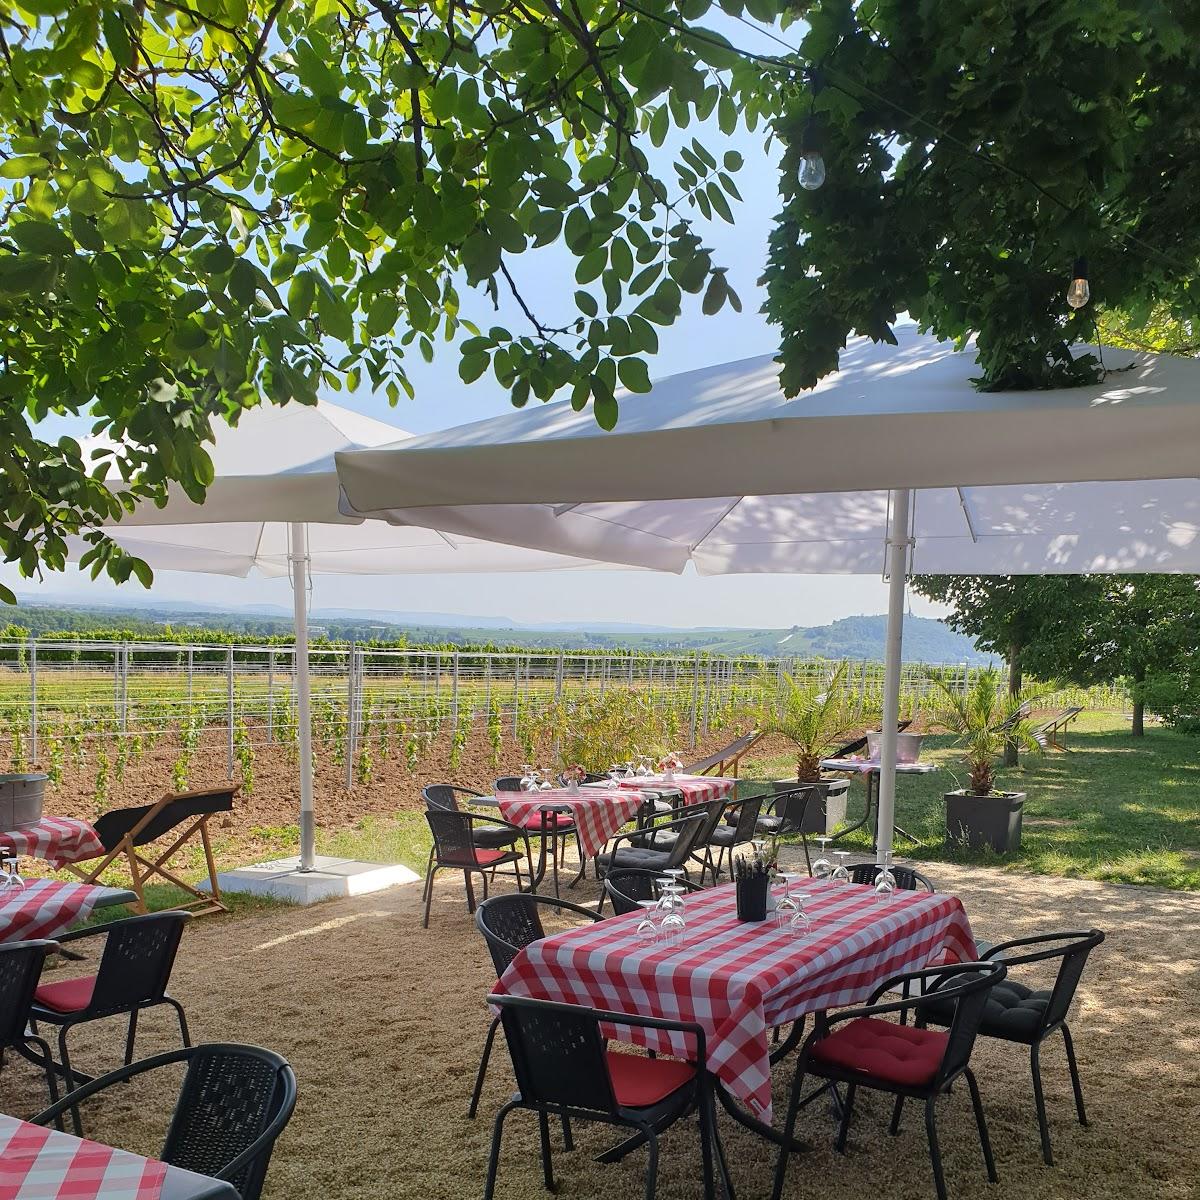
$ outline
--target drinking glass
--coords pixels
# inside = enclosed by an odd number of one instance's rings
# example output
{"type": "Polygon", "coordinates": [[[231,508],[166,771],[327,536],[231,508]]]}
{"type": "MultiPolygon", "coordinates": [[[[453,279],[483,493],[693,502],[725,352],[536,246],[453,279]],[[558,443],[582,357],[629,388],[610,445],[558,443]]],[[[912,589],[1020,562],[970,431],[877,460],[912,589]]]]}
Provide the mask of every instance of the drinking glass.
{"type": "Polygon", "coordinates": [[[820,847],[818,856],[812,865],[812,875],[816,878],[826,878],[831,874],[833,867],[827,856],[827,850],[830,839],[828,835],[816,837],[820,847]]]}
{"type": "Polygon", "coordinates": [[[643,900],[638,902],[643,911],[635,930],[638,940],[644,943],[653,943],[657,939],[659,931],[658,918],[658,902],[653,900],[643,900]]]}
{"type": "Polygon", "coordinates": [[[766,839],[759,837],[751,838],[751,843],[755,859],[759,861],[763,861],[766,843],[766,839]]]}
{"type": "Polygon", "coordinates": [[[9,859],[9,869],[8,884],[10,890],[19,890],[24,888],[26,884],[19,870],[19,861],[15,856],[9,859]]]}
{"type": "Polygon", "coordinates": [[[0,896],[7,892],[11,884],[9,872],[9,860],[4,856],[0,854],[0,896]]]}
{"type": "Polygon", "coordinates": [[[792,924],[799,907],[796,900],[791,896],[790,890],[791,886],[799,877],[795,872],[783,872],[780,876],[783,882],[783,895],[776,901],[776,924],[780,927],[786,927],[792,924]]]}
{"type": "MultiPolygon", "coordinates": [[[[791,928],[798,933],[805,934],[811,929],[811,919],[805,907],[806,902],[809,898],[808,894],[801,891],[792,894],[792,898],[796,906],[796,910],[791,920],[791,928]]],[[[797,879],[802,879],[802,876],[796,876],[797,879]]]]}
{"type": "Polygon", "coordinates": [[[676,885],[681,894],[683,890],[680,881],[684,874],[683,868],[669,868],[663,870],[662,874],[673,884],[676,885]]]}
{"type": "Polygon", "coordinates": [[[679,907],[673,907],[663,916],[659,926],[661,939],[669,946],[680,945],[687,925],[681,903],[679,907]]]}
{"type": "Polygon", "coordinates": [[[607,773],[614,786],[619,785],[620,781],[626,777],[627,773],[626,769],[613,767],[607,773]]]}
{"type": "Polygon", "coordinates": [[[538,773],[535,767],[529,764],[524,764],[521,769],[522,773],[520,784],[521,790],[528,791],[538,790],[538,773]]]}
{"type": "Polygon", "coordinates": [[[850,874],[847,866],[848,852],[840,850],[834,852],[837,864],[829,876],[830,881],[839,884],[848,884],[850,880],[850,874]]]}
{"type": "Polygon", "coordinates": [[[874,888],[876,896],[881,900],[886,901],[890,900],[896,889],[896,879],[891,870],[892,853],[888,851],[880,851],[878,855],[878,864],[879,869],[876,876],[874,888]]]}

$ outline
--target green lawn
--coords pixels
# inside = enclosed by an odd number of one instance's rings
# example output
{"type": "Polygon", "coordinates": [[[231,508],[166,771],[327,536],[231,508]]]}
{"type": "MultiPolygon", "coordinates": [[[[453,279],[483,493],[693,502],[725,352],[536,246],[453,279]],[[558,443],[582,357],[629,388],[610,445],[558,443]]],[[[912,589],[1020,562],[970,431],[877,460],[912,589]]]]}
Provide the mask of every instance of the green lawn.
{"type": "MultiPolygon", "coordinates": [[[[898,838],[896,857],[925,860],[980,861],[1032,872],[1194,890],[1200,889],[1200,740],[1152,725],[1144,738],[1134,739],[1118,714],[1084,714],[1068,736],[1070,751],[1029,756],[1021,768],[1001,772],[1000,787],[1026,792],[1022,852],[1010,858],[971,854],[944,846],[943,792],[956,789],[965,775],[947,736],[927,736],[921,756],[946,768],[931,776],[899,776],[897,787],[897,822],[921,840],[916,847],[898,838]]],[[[786,778],[795,768],[785,757],[760,758],[747,764],[745,776],[786,778]]],[[[851,785],[849,811],[855,819],[862,811],[864,784],[856,779],[851,785]]],[[[845,839],[851,847],[867,849],[865,829],[845,839]]]]}

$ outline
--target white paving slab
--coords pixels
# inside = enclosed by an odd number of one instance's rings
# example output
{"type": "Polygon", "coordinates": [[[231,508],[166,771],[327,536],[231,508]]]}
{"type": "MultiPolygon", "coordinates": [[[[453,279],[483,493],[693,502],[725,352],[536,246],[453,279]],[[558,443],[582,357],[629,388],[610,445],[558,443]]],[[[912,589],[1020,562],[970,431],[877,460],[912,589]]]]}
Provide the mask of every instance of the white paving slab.
{"type": "Polygon", "coordinates": [[[361,895],[394,886],[419,882],[421,877],[405,866],[374,863],[317,855],[313,871],[300,872],[298,856],[268,861],[218,873],[218,886],[222,891],[267,895],[304,905],[332,898],[361,895]]]}

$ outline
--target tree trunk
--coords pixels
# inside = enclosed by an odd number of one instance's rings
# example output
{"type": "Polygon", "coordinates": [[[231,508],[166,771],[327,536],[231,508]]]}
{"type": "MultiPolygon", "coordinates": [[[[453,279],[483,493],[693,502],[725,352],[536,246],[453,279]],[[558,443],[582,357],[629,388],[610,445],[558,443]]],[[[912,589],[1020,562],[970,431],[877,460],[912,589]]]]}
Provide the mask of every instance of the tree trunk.
{"type": "Polygon", "coordinates": [[[1132,691],[1132,715],[1131,734],[1135,737],[1144,737],[1144,701],[1141,687],[1145,683],[1146,671],[1144,666],[1139,666],[1133,674],[1134,684],[1132,691]]]}
{"type": "MultiPolygon", "coordinates": [[[[1020,661],[1021,647],[1017,641],[1010,646],[1008,688],[1010,697],[1018,697],[1021,691],[1023,681],[1022,670],[1020,661]]],[[[1005,767],[1015,767],[1019,765],[1018,745],[1015,740],[1009,739],[1005,741],[1003,761],[1005,767]]]]}

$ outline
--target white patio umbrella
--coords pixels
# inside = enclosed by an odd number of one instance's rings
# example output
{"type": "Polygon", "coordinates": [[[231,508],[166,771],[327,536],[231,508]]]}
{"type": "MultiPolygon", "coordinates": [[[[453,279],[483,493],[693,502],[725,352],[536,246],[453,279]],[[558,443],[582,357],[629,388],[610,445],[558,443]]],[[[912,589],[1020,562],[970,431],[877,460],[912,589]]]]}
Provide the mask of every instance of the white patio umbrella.
{"type": "Polygon", "coordinates": [[[337,455],[345,511],[623,563],[677,570],[690,561],[701,574],[744,572],[886,573],[890,578],[880,797],[880,838],[890,846],[904,595],[908,572],[979,574],[1200,571],[1200,485],[1195,448],[1200,444],[1200,362],[1168,356],[1107,351],[1118,367],[1098,386],[1058,391],[978,393],[969,381],[979,370],[973,356],[906,326],[894,347],[854,338],[842,355],[841,369],[798,398],[784,397],[770,355],[681,374],[657,382],[650,394],[622,397],[621,420],[611,434],[564,402],[528,409],[407,442],[337,455]]]}
{"type": "MultiPolygon", "coordinates": [[[[611,564],[415,527],[393,526],[340,514],[334,451],[396,442],[410,435],[395,427],[324,401],[314,406],[262,406],[243,413],[237,426],[218,425],[210,452],[215,474],[203,504],[195,504],[176,488],[162,509],[147,503],[104,531],[155,569],[247,576],[252,570],[267,576],[292,576],[296,650],[295,663],[300,774],[301,870],[312,870],[315,854],[307,605],[308,578],[312,574],[396,574],[611,569],[611,564]]],[[[80,538],[72,546],[75,557],[87,547],[80,538]]]]}

